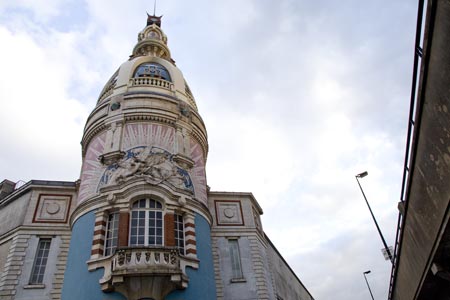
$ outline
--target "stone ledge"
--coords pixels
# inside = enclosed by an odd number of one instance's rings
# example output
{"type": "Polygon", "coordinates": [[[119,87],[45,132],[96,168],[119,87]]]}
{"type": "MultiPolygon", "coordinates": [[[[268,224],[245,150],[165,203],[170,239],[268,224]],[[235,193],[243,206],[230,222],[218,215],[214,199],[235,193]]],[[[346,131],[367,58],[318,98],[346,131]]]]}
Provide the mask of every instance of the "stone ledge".
{"type": "Polygon", "coordinates": [[[236,279],[232,279],[231,278],[230,283],[244,283],[248,281],[244,278],[234,278],[236,279]]]}
{"type": "Polygon", "coordinates": [[[27,289],[45,289],[45,284],[28,284],[30,285],[26,285],[22,288],[27,289]]]}

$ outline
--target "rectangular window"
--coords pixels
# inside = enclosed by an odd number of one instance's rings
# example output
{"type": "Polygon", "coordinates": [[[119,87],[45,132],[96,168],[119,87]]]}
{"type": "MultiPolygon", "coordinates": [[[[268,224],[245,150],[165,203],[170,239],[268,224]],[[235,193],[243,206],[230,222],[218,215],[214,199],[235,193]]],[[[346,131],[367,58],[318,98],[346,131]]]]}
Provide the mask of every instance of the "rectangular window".
{"type": "Polygon", "coordinates": [[[176,247],[180,250],[180,254],[183,255],[185,254],[185,250],[184,233],[184,225],[183,216],[178,214],[175,214],[175,241],[176,247]]]}
{"type": "Polygon", "coordinates": [[[162,239],[163,239],[162,232],[162,212],[160,211],[148,211],[148,219],[147,217],[148,223],[148,241],[147,245],[152,246],[158,246],[163,244],[162,239]]]}
{"type": "Polygon", "coordinates": [[[107,256],[113,254],[118,244],[118,235],[119,217],[119,213],[115,212],[117,213],[111,213],[108,217],[106,236],[105,245],[105,256],[107,256]]]}
{"type": "MultiPolygon", "coordinates": [[[[129,240],[129,246],[163,246],[163,212],[157,208],[158,210],[151,208],[151,210],[147,210],[147,208],[142,209],[141,207],[137,207],[137,209],[131,211],[130,233],[129,240]]],[[[144,205],[146,203],[144,198],[144,205]]],[[[152,205],[152,202],[149,203],[152,205]]]]}
{"type": "Polygon", "coordinates": [[[132,211],[131,219],[130,238],[130,245],[133,246],[145,245],[145,230],[146,224],[145,226],[146,218],[145,216],[146,212],[142,210],[140,211],[132,211]]]}
{"type": "Polygon", "coordinates": [[[228,240],[229,244],[229,248],[231,261],[232,273],[232,279],[242,279],[243,277],[241,263],[239,248],[238,239],[230,239],[228,240]]]}
{"type": "Polygon", "coordinates": [[[39,240],[39,241],[31,274],[30,280],[30,284],[42,284],[43,282],[44,275],[50,248],[51,240],[50,238],[43,238],[39,240]]]}

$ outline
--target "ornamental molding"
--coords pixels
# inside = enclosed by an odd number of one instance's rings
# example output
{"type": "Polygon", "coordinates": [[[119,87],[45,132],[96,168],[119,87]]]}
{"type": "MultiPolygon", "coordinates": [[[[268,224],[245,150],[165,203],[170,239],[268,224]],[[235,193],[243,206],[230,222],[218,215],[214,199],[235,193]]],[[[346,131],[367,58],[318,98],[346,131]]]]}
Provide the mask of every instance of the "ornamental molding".
{"type": "Polygon", "coordinates": [[[82,156],[84,160],[84,158],[86,153],[87,147],[93,138],[99,134],[107,129],[109,127],[105,124],[100,124],[98,125],[93,127],[92,126],[90,130],[86,131],[84,135],[81,143],[82,145],[82,156]]]}
{"type": "Polygon", "coordinates": [[[208,151],[209,151],[209,147],[206,139],[205,139],[203,134],[199,134],[195,129],[192,131],[191,135],[201,146],[203,153],[204,158],[206,163],[208,151]]]}
{"type": "Polygon", "coordinates": [[[175,124],[175,120],[174,119],[162,116],[157,116],[148,114],[146,115],[140,114],[136,114],[134,115],[126,115],[125,117],[125,121],[155,121],[160,123],[173,125],[175,124]]]}
{"type": "Polygon", "coordinates": [[[168,47],[163,47],[159,44],[152,42],[147,41],[144,44],[137,46],[133,52],[133,56],[135,57],[142,56],[150,56],[159,57],[163,59],[170,60],[170,54],[167,48],[168,47]]]}
{"type": "Polygon", "coordinates": [[[161,185],[157,186],[151,185],[141,178],[134,178],[119,189],[104,188],[101,193],[87,199],[78,205],[70,215],[70,221],[69,223],[71,228],[76,221],[85,214],[91,211],[103,211],[113,209],[129,209],[132,202],[144,197],[154,198],[163,202],[168,209],[180,208],[180,202],[184,204],[182,207],[182,211],[188,214],[193,214],[197,213],[212,225],[213,221],[212,216],[207,206],[191,195],[175,191],[167,185],[161,185]]]}
{"type": "Polygon", "coordinates": [[[123,247],[117,249],[114,255],[98,259],[91,260],[87,262],[89,271],[93,271],[100,268],[104,269],[103,277],[99,281],[102,291],[107,292],[117,291],[132,299],[137,299],[143,296],[159,299],[163,299],[167,294],[176,289],[184,289],[188,287],[189,278],[186,274],[186,267],[190,267],[197,270],[200,262],[196,259],[180,255],[179,250],[172,247],[123,247]]]}

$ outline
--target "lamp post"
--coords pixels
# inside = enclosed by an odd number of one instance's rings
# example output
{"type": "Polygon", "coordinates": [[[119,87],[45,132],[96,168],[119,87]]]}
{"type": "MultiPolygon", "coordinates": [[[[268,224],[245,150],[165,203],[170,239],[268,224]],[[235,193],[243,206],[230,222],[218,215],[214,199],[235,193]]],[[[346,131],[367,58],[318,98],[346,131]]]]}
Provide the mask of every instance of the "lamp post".
{"type": "Polygon", "coordinates": [[[371,290],[367,279],[366,274],[368,274],[372,271],[369,270],[365,272],[363,272],[364,279],[365,278],[366,283],[370,293],[372,300],[374,300],[374,298],[371,290]]]}
{"type": "Polygon", "coordinates": [[[393,258],[390,250],[383,236],[378,224],[372,211],[368,201],[362,188],[358,179],[358,178],[362,178],[368,175],[368,173],[369,172],[365,171],[356,175],[355,176],[356,180],[364,198],[366,203],[368,207],[374,222],[381,238],[387,254],[388,254],[389,259],[393,264],[393,258]]]}

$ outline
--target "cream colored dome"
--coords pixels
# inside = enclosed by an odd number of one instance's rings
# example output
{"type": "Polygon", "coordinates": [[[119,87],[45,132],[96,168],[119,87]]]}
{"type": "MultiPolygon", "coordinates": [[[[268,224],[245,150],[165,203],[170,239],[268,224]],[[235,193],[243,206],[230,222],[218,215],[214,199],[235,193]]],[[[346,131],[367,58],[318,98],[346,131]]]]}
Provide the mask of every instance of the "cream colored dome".
{"type": "Polygon", "coordinates": [[[167,37],[160,27],[160,21],[161,17],[152,16],[148,16],[147,25],[138,35],[138,42],[134,48],[129,60],[121,65],[117,71],[112,75],[100,94],[97,105],[101,105],[109,101],[114,96],[122,94],[136,93],[149,94],[164,96],[184,102],[192,109],[198,110],[193,96],[180,70],[176,67],[169,50],[167,46],[167,37]]]}

